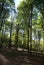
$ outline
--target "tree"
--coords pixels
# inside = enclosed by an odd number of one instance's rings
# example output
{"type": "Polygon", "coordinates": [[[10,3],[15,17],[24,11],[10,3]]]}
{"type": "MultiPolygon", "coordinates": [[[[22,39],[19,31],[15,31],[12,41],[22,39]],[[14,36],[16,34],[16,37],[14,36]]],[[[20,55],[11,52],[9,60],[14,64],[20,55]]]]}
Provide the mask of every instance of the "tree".
{"type": "MultiPolygon", "coordinates": [[[[42,6],[44,3],[43,4],[44,0],[43,2],[40,0],[35,0],[37,1],[33,0],[28,1],[30,0],[25,0],[22,2],[21,3],[18,8],[18,12],[20,12],[20,16],[21,20],[20,21],[24,22],[22,23],[25,28],[27,29],[28,35],[28,44],[27,42],[28,49],[29,51],[29,28],[30,30],[30,52],[32,49],[32,32],[33,34],[32,29],[32,23],[33,21],[31,20],[35,19],[35,21],[38,16],[38,13],[41,11],[43,6],[42,6]],[[34,12],[34,18],[33,15],[33,11],[35,7],[36,11],[39,11],[37,12],[34,12]],[[37,13],[37,16],[35,18],[36,13],[37,13]]],[[[37,22],[37,21],[36,20],[36,22],[37,22]]],[[[40,21],[39,20],[39,22],[40,22],[40,21]]],[[[38,26],[39,26],[39,25],[38,24],[38,26]]]]}
{"type": "Polygon", "coordinates": [[[34,1],[36,6],[41,13],[43,17],[42,25],[43,31],[43,44],[44,42],[44,0],[38,0],[34,1]]]}
{"type": "MultiPolygon", "coordinates": [[[[20,13],[21,18],[22,17],[21,21],[24,23],[22,23],[24,26],[26,30],[27,28],[28,39],[27,43],[28,53],[29,51],[29,27],[30,29],[30,48],[33,48],[32,47],[32,12],[33,8],[32,5],[33,7],[32,3],[28,3],[28,1],[24,2],[26,1],[23,1],[18,8],[20,13]],[[30,14],[30,12],[31,12],[31,13],[30,14]]],[[[29,2],[31,2],[30,0],[29,2]]],[[[32,49],[30,49],[30,50],[31,50],[32,49]]]]}
{"type": "Polygon", "coordinates": [[[15,41],[16,51],[18,47],[18,40],[19,28],[19,24],[17,24],[16,27],[16,34],[15,41]]]}
{"type": "MultiPolygon", "coordinates": [[[[13,8],[15,4],[14,1],[15,0],[7,0],[9,1],[5,0],[0,0],[0,7],[1,5],[0,9],[0,15],[1,25],[0,23],[1,27],[1,32],[3,35],[3,31],[5,23],[6,18],[8,18],[10,13],[10,4],[13,8]],[[2,3],[3,4],[1,4],[1,3],[2,3]],[[5,14],[6,14],[6,15],[5,16],[5,14]]],[[[1,38],[1,47],[2,45],[2,36],[1,38]]]]}

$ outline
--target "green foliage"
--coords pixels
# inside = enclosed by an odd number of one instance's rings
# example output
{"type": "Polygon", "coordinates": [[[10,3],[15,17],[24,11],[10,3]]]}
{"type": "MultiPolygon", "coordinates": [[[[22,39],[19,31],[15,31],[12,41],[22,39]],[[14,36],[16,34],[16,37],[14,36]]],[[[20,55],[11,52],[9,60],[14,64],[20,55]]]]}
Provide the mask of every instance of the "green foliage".
{"type": "Polygon", "coordinates": [[[40,51],[44,50],[44,43],[43,45],[44,41],[44,0],[40,1],[42,0],[25,0],[20,3],[17,9],[18,11],[18,12],[17,16],[15,20],[12,19],[14,19],[14,15],[16,14],[12,15],[14,14],[12,13],[16,13],[15,8],[15,4],[14,0],[0,0],[0,38],[2,42],[0,44],[2,44],[6,46],[6,45],[10,47],[13,46],[24,48],[31,47],[27,49],[29,50],[30,49],[36,50],[40,50],[38,51],[42,50],[40,51]]]}

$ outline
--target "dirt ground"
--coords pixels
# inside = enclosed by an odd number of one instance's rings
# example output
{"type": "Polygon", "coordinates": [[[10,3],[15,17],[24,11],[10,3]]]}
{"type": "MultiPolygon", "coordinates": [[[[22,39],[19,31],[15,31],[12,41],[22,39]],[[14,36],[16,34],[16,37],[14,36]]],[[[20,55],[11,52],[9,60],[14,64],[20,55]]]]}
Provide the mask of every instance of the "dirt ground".
{"type": "Polygon", "coordinates": [[[39,56],[34,55],[30,56],[30,54],[26,51],[27,52],[22,51],[18,51],[6,49],[2,49],[4,50],[0,50],[0,56],[2,56],[2,58],[0,62],[0,65],[40,65],[44,65],[44,56],[41,57],[39,56]],[[7,60],[7,62],[7,63],[4,64],[6,61],[4,61],[2,61],[3,58],[3,60],[7,59],[5,60],[7,60]],[[9,64],[9,62],[10,62],[10,63],[9,64]]]}

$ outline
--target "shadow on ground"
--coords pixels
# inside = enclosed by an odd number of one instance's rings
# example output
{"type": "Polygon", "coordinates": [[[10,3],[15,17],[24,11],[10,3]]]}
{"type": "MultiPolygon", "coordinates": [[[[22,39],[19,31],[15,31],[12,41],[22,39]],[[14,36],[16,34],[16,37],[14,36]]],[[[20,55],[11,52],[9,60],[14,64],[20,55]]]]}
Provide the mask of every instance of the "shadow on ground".
{"type": "Polygon", "coordinates": [[[44,65],[44,57],[34,56],[32,55],[31,57],[29,53],[27,53],[27,51],[25,52],[24,51],[15,51],[15,50],[10,50],[10,49],[2,49],[2,50],[0,50],[0,52],[1,54],[0,54],[0,57],[3,59],[0,59],[1,60],[0,65],[44,65]],[[7,62],[2,60],[5,60],[6,58],[7,62]],[[5,64],[3,63],[6,62],[5,64]],[[1,57],[1,56],[3,56],[1,57]],[[3,57],[3,58],[2,57],[3,57]]]}

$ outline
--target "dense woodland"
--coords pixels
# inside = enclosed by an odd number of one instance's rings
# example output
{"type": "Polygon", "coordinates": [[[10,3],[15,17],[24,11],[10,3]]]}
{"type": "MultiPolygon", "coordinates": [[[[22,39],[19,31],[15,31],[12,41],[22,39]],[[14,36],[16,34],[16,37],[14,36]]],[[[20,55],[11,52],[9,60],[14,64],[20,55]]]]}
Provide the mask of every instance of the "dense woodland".
{"type": "MultiPolygon", "coordinates": [[[[21,55],[23,51],[24,53],[26,49],[26,54],[27,52],[29,56],[29,53],[31,56],[34,52],[35,55],[36,53],[38,57],[39,54],[44,54],[44,0],[22,0],[17,8],[17,10],[15,6],[15,1],[13,0],[0,0],[0,53],[4,54],[2,53],[6,51],[4,50],[6,50],[7,53],[7,50],[6,49],[10,49],[9,50],[13,49],[12,52],[13,54],[16,53],[17,56],[17,53],[20,55],[20,52],[16,52],[18,49],[18,48],[22,49],[21,55]],[[14,50],[14,53],[13,52],[14,50]]],[[[11,54],[9,52],[4,55],[6,55],[10,54],[11,57],[12,54],[11,54]]],[[[20,64],[18,65],[22,65],[24,64],[20,64]]],[[[38,63],[37,65],[39,65],[38,63]]],[[[44,58],[44,55],[43,56],[44,58]]]]}

